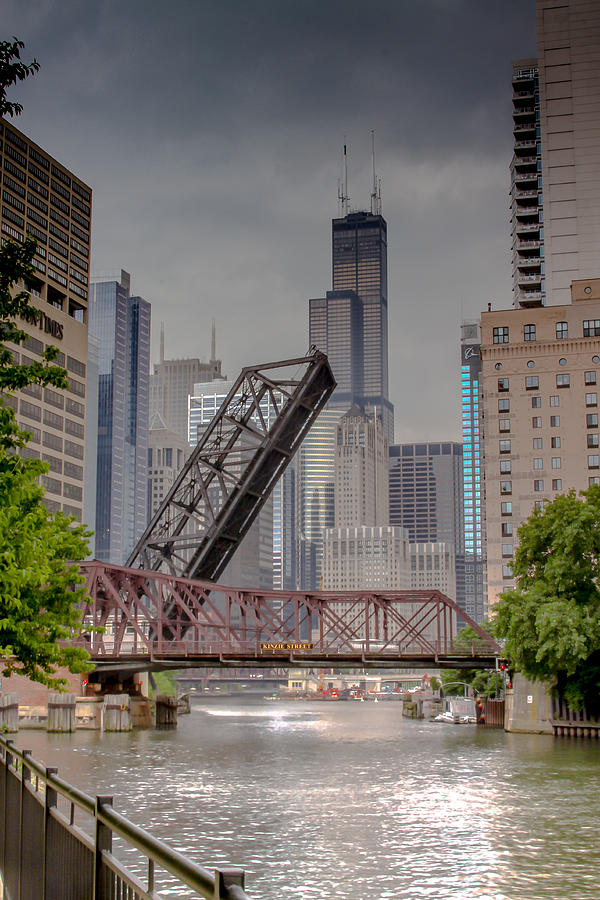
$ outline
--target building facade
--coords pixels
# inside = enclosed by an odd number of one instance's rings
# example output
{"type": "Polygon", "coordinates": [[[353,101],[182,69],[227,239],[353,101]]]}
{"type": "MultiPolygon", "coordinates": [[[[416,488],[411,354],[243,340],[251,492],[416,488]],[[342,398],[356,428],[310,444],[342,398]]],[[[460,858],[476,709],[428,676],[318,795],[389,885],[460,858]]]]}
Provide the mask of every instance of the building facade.
{"type": "Polygon", "coordinates": [[[123,564],[147,525],[147,468],[149,399],[148,395],[151,307],[142,297],[130,296],[130,275],[121,269],[120,275],[112,280],[94,279],[91,287],[90,332],[99,342],[98,411],[96,530],[96,555],[98,559],[115,564],[123,564]]]}
{"type": "Polygon", "coordinates": [[[373,415],[363,414],[356,406],[342,417],[337,425],[336,438],[334,483],[334,520],[336,528],[360,525],[389,525],[388,446],[381,421],[373,415]]]}
{"type": "Polygon", "coordinates": [[[485,422],[485,479],[487,526],[488,585],[491,603],[505,587],[513,586],[511,565],[516,544],[518,527],[536,507],[542,509],[545,502],[571,489],[582,490],[600,482],[600,438],[598,404],[598,385],[600,381],[600,282],[599,278],[574,282],[572,290],[572,301],[569,305],[532,309],[494,311],[482,314],[482,380],[485,422]]]}
{"type": "MultiPolygon", "coordinates": [[[[465,492],[463,487],[464,469],[463,445],[459,443],[409,443],[392,445],[389,449],[389,475],[390,525],[405,527],[412,545],[426,546],[441,542],[453,547],[452,576],[452,596],[463,610],[476,618],[470,592],[467,610],[466,577],[466,536],[464,508],[465,492]]],[[[475,581],[469,577],[469,587],[475,587],[475,581]]],[[[471,565],[467,574],[475,576],[471,565]]],[[[473,480],[472,469],[469,478],[473,480]]]]}
{"type": "Polygon", "coordinates": [[[189,443],[176,432],[168,427],[159,413],[155,412],[150,418],[148,434],[148,497],[147,518],[148,522],[158,510],[166,495],[173,485],[191,450],[189,443]]]}
{"type": "Polygon", "coordinates": [[[0,162],[2,174],[2,197],[0,224],[2,239],[11,238],[21,243],[28,234],[36,239],[37,245],[33,260],[34,274],[23,284],[41,315],[38,325],[21,325],[30,337],[12,351],[16,363],[41,362],[44,349],[54,345],[59,351],[57,363],[67,369],[70,387],[65,392],[33,385],[6,399],[15,409],[18,424],[32,434],[24,455],[44,459],[51,469],[43,479],[46,492],[45,502],[50,511],[62,510],[80,521],[84,521],[84,468],[88,335],[87,331],[91,209],[91,188],[6,120],[0,122],[0,162]]]}

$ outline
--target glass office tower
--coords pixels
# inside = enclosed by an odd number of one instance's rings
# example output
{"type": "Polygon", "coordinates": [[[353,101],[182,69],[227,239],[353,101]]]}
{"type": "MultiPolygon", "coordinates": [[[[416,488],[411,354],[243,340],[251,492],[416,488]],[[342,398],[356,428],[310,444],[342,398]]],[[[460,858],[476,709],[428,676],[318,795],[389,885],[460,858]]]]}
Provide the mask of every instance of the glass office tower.
{"type": "Polygon", "coordinates": [[[142,297],[130,297],[130,275],[121,269],[120,277],[112,280],[95,280],[91,286],[89,331],[99,342],[97,488],[96,509],[96,555],[98,559],[116,564],[124,563],[147,524],[147,458],[149,406],[150,332],[151,306],[142,297]]]}
{"type": "Polygon", "coordinates": [[[462,411],[463,462],[464,555],[465,559],[465,612],[477,621],[481,621],[488,613],[486,567],[484,469],[482,405],[481,407],[481,357],[480,353],[481,329],[478,320],[462,323],[461,350],[461,389],[462,411]]]}
{"type": "Polygon", "coordinates": [[[353,292],[360,300],[362,311],[362,404],[367,412],[375,412],[381,418],[388,441],[393,443],[393,407],[389,400],[388,383],[388,312],[387,289],[387,224],[382,216],[367,212],[354,212],[332,221],[332,292],[353,292]]]}

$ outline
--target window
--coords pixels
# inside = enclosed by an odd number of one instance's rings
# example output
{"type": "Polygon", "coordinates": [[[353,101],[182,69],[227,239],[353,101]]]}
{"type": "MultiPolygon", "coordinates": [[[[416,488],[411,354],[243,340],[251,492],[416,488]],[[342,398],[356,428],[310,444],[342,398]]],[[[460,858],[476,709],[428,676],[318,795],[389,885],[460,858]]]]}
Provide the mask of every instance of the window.
{"type": "Polygon", "coordinates": [[[506,515],[511,515],[512,513],[512,502],[502,502],[501,505],[501,515],[505,516],[506,515]]]}
{"type": "Polygon", "coordinates": [[[552,482],[552,490],[554,491],[558,491],[562,490],[562,479],[553,479],[552,482]]]}
{"type": "Polygon", "coordinates": [[[524,339],[526,342],[531,341],[536,341],[536,328],[535,324],[528,324],[524,326],[524,339]]]}
{"type": "Polygon", "coordinates": [[[504,377],[498,379],[498,392],[504,392],[509,391],[509,378],[504,377]]]}
{"type": "Polygon", "coordinates": [[[500,490],[501,494],[512,494],[512,481],[500,481],[500,490]]]}
{"type": "Polygon", "coordinates": [[[539,376],[526,376],[525,383],[526,390],[539,389],[539,376]]]}
{"type": "Polygon", "coordinates": [[[512,568],[510,564],[504,564],[502,567],[502,572],[503,578],[512,578],[512,568]]]}
{"type": "Polygon", "coordinates": [[[600,436],[596,433],[592,433],[587,435],[587,448],[600,447],[600,436]]]}
{"type": "Polygon", "coordinates": [[[586,406],[589,407],[597,406],[597,393],[586,393],[585,398],[586,406]]]}
{"type": "Polygon", "coordinates": [[[531,404],[532,408],[541,408],[541,397],[539,396],[533,396],[531,399],[531,404]]]}
{"type": "Polygon", "coordinates": [[[550,419],[550,423],[551,427],[560,427],[560,417],[558,416],[551,416],[550,419]]]}
{"type": "Polygon", "coordinates": [[[543,463],[543,459],[541,458],[534,458],[533,461],[533,468],[536,469],[542,469],[544,468],[543,463]]]}
{"type": "Polygon", "coordinates": [[[566,388],[570,387],[570,375],[566,374],[556,374],[556,388],[566,388]]]}
{"type": "Polygon", "coordinates": [[[538,510],[543,512],[544,508],[544,501],[542,500],[536,500],[534,503],[534,510],[538,510]]]}
{"type": "Polygon", "coordinates": [[[511,460],[500,460],[500,474],[511,474],[511,460]]]}
{"type": "Polygon", "coordinates": [[[597,384],[597,376],[595,371],[586,371],[584,374],[584,383],[588,385],[597,384]]]}
{"type": "Polygon", "coordinates": [[[586,424],[588,428],[598,428],[598,414],[594,413],[595,414],[586,414],[586,424]]]}
{"type": "Polygon", "coordinates": [[[507,398],[502,398],[498,400],[498,412],[510,412],[510,400],[507,398]]]}
{"type": "Polygon", "coordinates": [[[543,447],[543,439],[541,438],[534,438],[533,441],[533,449],[542,449],[543,447]]]}
{"type": "Polygon", "coordinates": [[[499,431],[502,432],[510,432],[510,419],[501,418],[500,420],[499,418],[499,431]]]}
{"type": "Polygon", "coordinates": [[[542,426],[542,418],[540,417],[532,417],[532,427],[535,428],[541,428],[542,426]]]}
{"type": "Polygon", "coordinates": [[[499,443],[499,451],[502,455],[502,453],[511,453],[511,440],[500,440],[499,443]]]}
{"type": "Polygon", "coordinates": [[[502,522],[501,532],[503,537],[508,536],[512,536],[513,532],[513,522],[502,522]]]}
{"type": "Polygon", "coordinates": [[[542,480],[534,480],[533,484],[533,488],[535,492],[540,492],[544,490],[544,481],[542,480]]]}
{"type": "Polygon", "coordinates": [[[600,468],[600,456],[596,455],[588,455],[588,468],[600,468]]]}
{"type": "Polygon", "coordinates": [[[493,327],[493,343],[498,344],[509,343],[509,328],[506,326],[501,326],[499,327],[493,327]]]}
{"type": "Polygon", "coordinates": [[[588,479],[588,486],[600,485],[600,477],[596,476],[590,476],[588,479]]]}
{"type": "Polygon", "coordinates": [[[568,323],[563,321],[556,323],[556,339],[568,339],[568,323]]]}
{"type": "Polygon", "coordinates": [[[551,440],[551,448],[556,449],[561,447],[561,438],[559,437],[552,437],[551,440]]]}
{"type": "Polygon", "coordinates": [[[560,469],[561,467],[561,458],[559,457],[553,457],[551,460],[551,465],[553,469],[560,469]]]}
{"type": "Polygon", "coordinates": [[[507,557],[512,557],[513,551],[513,543],[502,543],[502,557],[506,558],[507,557]]]}
{"type": "Polygon", "coordinates": [[[596,336],[600,336],[600,320],[584,320],[583,325],[583,337],[596,336]]]}
{"type": "Polygon", "coordinates": [[[559,396],[557,395],[551,395],[550,398],[550,406],[553,407],[558,407],[559,405],[559,396]]]}

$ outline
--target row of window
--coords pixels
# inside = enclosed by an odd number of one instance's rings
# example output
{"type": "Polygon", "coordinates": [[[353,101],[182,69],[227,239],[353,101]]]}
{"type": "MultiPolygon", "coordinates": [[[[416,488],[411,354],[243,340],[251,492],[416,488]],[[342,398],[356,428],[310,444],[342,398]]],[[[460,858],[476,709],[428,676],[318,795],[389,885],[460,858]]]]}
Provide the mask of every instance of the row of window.
{"type": "MultiPolygon", "coordinates": [[[[562,389],[571,387],[570,374],[566,373],[558,373],[555,377],[556,387],[562,389]]],[[[540,385],[539,376],[535,375],[525,376],[525,390],[539,390],[540,385]]],[[[504,393],[510,391],[510,382],[508,377],[500,377],[497,383],[497,389],[499,393],[504,393]]],[[[597,383],[596,371],[589,371],[584,373],[584,384],[587,386],[597,383]]],[[[551,401],[551,405],[559,406],[559,402],[557,398],[551,401]]],[[[499,411],[506,411],[508,407],[501,408],[499,403],[499,411]]],[[[538,404],[532,401],[532,406],[541,405],[541,399],[538,404]]]]}
{"type": "MultiPolygon", "coordinates": [[[[594,319],[592,320],[583,320],[583,337],[600,336],[600,319],[594,319]]],[[[509,326],[499,326],[493,328],[493,344],[502,344],[509,343],[509,326]]],[[[536,325],[532,323],[523,325],[523,340],[526,342],[536,341],[536,325]]],[[[565,321],[555,323],[555,329],[556,339],[563,340],[568,338],[568,323],[565,321]]]]}

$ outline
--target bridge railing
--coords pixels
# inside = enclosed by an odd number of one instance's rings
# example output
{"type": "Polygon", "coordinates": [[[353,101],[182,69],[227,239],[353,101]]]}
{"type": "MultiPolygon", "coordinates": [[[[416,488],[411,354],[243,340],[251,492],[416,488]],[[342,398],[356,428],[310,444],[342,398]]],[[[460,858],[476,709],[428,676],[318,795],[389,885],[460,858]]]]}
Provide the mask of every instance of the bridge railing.
{"type": "Polygon", "coordinates": [[[240,869],[226,869],[211,871],[199,866],[131,822],[113,808],[112,797],[102,796],[92,797],[58,777],[57,769],[45,767],[32,758],[30,751],[17,749],[10,740],[0,737],[0,870],[4,891],[2,895],[10,900],[53,900],[60,897],[75,897],[93,900],[113,900],[120,897],[129,900],[160,900],[164,896],[158,888],[159,878],[166,881],[165,889],[171,897],[175,885],[179,896],[200,897],[215,900],[248,900],[244,887],[244,872],[240,869]],[[138,850],[146,875],[142,877],[113,854],[113,836],[122,839],[125,850],[138,850]]]}

